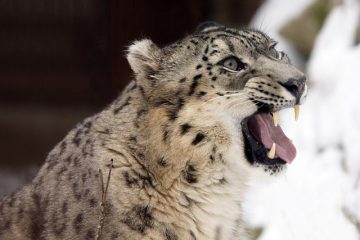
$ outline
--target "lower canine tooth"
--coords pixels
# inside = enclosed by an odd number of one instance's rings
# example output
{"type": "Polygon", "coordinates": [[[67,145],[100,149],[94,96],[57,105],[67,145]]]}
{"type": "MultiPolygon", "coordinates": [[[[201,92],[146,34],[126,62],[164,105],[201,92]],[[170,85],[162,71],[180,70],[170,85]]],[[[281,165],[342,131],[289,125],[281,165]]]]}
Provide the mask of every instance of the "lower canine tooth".
{"type": "Polygon", "coordinates": [[[273,114],[273,119],[275,127],[277,127],[279,122],[279,112],[273,112],[272,116],[273,114]]]}
{"type": "Polygon", "coordinates": [[[294,106],[295,120],[298,120],[300,112],[300,105],[296,105],[294,106]]]}
{"type": "Polygon", "coordinates": [[[271,159],[274,159],[275,155],[276,144],[274,142],[271,148],[267,154],[267,157],[271,159]]]}

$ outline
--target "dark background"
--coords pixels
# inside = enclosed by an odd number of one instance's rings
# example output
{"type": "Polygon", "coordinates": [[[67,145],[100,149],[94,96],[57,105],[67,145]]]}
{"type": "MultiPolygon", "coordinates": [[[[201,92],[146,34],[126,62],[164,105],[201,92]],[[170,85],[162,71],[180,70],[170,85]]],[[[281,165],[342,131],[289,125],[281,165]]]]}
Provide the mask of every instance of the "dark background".
{"type": "Polygon", "coordinates": [[[131,78],[131,72],[124,56],[124,50],[133,40],[148,37],[161,46],[176,40],[192,32],[199,23],[206,20],[214,20],[230,26],[246,25],[262,1],[258,0],[190,0],[180,1],[158,0],[151,1],[147,0],[126,1],[114,0],[0,0],[0,169],[5,171],[30,172],[23,169],[35,169],[44,161],[47,154],[52,148],[78,121],[98,111],[107,104],[111,102],[131,78]]]}

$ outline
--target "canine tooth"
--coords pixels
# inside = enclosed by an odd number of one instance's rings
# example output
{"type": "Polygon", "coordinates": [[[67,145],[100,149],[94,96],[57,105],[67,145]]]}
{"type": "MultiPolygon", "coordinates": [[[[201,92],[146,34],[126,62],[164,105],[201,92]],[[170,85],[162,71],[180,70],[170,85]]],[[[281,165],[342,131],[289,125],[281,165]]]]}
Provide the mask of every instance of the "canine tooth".
{"type": "Polygon", "coordinates": [[[273,114],[273,119],[275,127],[277,127],[279,122],[279,112],[273,112],[272,116],[273,114]]]}
{"type": "Polygon", "coordinates": [[[298,120],[300,112],[300,104],[299,106],[298,104],[294,106],[295,120],[298,120]]]}
{"type": "Polygon", "coordinates": [[[267,154],[267,157],[271,159],[274,159],[275,155],[276,144],[274,142],[271,148],[267,154]]]}

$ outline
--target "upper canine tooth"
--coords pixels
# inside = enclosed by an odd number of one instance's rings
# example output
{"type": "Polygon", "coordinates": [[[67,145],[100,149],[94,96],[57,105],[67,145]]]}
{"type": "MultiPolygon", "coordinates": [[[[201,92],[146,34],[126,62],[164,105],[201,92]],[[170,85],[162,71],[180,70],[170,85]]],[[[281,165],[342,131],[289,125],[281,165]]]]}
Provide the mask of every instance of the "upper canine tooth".
{"type": "Polygon", "coordinates": [[[270,159],[274,159],[275,155],[276,145],[277,144],[273,143],[271,148],[267,154],[267,157],[270,159]]]}
{"type": "Polygon", "coordinates": [[[299,106],[298,104],[294,106],[295,120],[298,120],[300,112],[300,104],[299,106]]]}
{"type": "Polygon", "coordinates": [[[279,122],[279,112],[273,112],[272,115],[273,115],[273,119],[275,127],[277,127],[279,122]]]}

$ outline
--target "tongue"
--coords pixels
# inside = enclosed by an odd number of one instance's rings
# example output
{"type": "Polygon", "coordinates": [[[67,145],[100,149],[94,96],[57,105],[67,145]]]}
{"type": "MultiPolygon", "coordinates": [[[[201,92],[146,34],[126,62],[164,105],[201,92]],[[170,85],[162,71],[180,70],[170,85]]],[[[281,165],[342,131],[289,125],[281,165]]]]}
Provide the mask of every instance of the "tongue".
{"type": "Polygon", "coordinates": [[[296,149],[295,147],[279,126],[275,127],[271,114],[267,113],[261,113],[255,115],[248,120],[248,127],[251,133],[257,141],[261,142],[266,148],[270,149],[273,143],[277,144],[276,145],[276,150],[275,152],[277,156],[288,163],[291,163],[294,159],[296,155],[296,149]]]}

